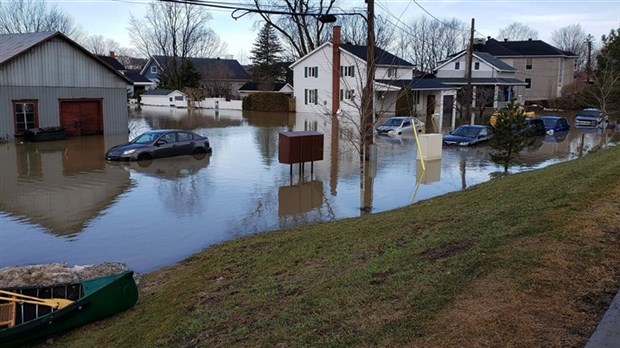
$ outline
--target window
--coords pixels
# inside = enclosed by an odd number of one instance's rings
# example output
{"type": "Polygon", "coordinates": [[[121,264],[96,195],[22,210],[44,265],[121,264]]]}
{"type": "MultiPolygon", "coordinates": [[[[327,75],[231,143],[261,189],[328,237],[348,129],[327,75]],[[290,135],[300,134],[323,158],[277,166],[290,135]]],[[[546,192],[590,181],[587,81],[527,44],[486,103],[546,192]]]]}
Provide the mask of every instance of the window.
{"type": "Polygon", "coordinates": [[[397,68],[388,68],[387,74],[388,72],[388,77],[397,77],[397,68]]]}
{"type": "Polygon", "coordinates": [[[159,72],[157,71],[157,67],[155,66],[151,66],[151,70],[150,68],[151,73],[157,74],[155,73],[159,72]]]}
{"type": "Polygon", "coordinates": [[[527,84],[525,88],[528,89],[532,88],[531,87],[531,78],[525,78],[525,80],[526,84],[527,84]]]}
{"type": "Polygon", "coordinates": [[[190,133],[180,132],[178,134],[177,132],[178,141],[189,141],[193,139],[193,137],[190,133]]]}
{"type": "Polygon", "coordinates": [[[342,76],[346,76],[355,77],[355,71],[354,66],[341,66],[340,69],[340,75],[342,76]]]}
{"type": "Polygon", "coordinates": [[[474,65],[474,70],[479,70],[480,68],[480,64],[479,62],[475,62],[474,65]]]}
{"type": "Polygon", "coordinates": [[[460,68],[460,62],[456,61],[454,66],[455,70],[459,70],[460,68]]]}
{"type": "Polygon", "coordinates": [[[184,99],[184,97],[182,96],[175,96],[175,100],[178,101],[183,101],[184,99]]]}
{"type": "Polygon", "coordinates": [[[527,58],[526,61],[526,70],[532,70],[532,58],[527,58]]]}
{"type": "Polygon", "coordinates": [[[318,104],[318,90],[316,89],[305,89],[304,92],[304,104],[308,105],[309,104],[318,104]]]}
{"type": "Polygon", "coordinates": [[[304,70],[304,75],[306,78],[309,77],[313,77],[318,78],[318,67],[316,66],[314,67],[305,67],[304,70]]]}
{"type": "Polygon", "coordinates": [[[355,96],[354,90],[345,90],[341,89],[340,92],[340,100],[353,100],[355,96]]]}
{"type": "Polygon", "coordinates": [[[26,101],[13,101],[15,132],[16,135],[23,135],[24,131],[28,129],[37,128],[38,126],[38,100],[28,100],[26,101]]]}
{"type": "Polygon", "coordinates": [[[169,102],[173,102],[173,97],[169,97],[169,102]]]}
{"type": "Polygon", "coordinates": [[[174,133],[168,133],[164,135],[159,139],[162,140],[167,143],[171,143],[176,142],[176,133],[172,132],[174,133]]]}
{"type": "Polygon", "coordinates": [[[304,123],[304,131],[317,131],[318,127],[318,122],[316,121],[309,121],[305,120],[304,123]]]}

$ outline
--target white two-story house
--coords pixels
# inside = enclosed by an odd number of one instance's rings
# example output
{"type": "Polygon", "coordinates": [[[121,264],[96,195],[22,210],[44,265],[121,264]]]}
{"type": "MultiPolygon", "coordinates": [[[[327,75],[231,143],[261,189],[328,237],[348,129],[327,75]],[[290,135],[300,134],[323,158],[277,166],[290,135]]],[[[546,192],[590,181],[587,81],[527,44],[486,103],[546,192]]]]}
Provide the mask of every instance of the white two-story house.
{"type": "MultiPolygon", "coordinates": [[[[493,108],[498,109],[504,106],[509,102],[513,100],[523,105],[525,89],[527,84],[516,77],[517,71],[516,69],[486,52],[472,52],[472,59],[471,76],[472,94],[473,98],[472,105],[475,106],[481,103],[492,104],[493,108]]],[[[435,75],[438,80],[445,84],[456,86],[464,90],[468,82],[467,73],[467,57],[466,50],[451,56],[439,64],[435,70],[435,75]]]]}
{"type": "MultiPolygon", "coordinates": [[[[325,43],[292,64],[294,93],[297,113],[344,114],[355,115],[361,112],[362,93],[367,79],[367,47],[340,42],[340,27],[336,26],[333,33],[333,41],[325,43]]],[[[451,115],[454,111],[453,105],[457,87],[444,84],[435,79],[427,79],[414,77],[414,65],[379,48],[375,48],[374,53],[375,58],[374,95],[376,120],[382,116],[394,115],[398,92],[403,88],[411,88],[416,96],[411,101],[415,115],[421,118],[426,118],[445,109],[451,115]]]]}

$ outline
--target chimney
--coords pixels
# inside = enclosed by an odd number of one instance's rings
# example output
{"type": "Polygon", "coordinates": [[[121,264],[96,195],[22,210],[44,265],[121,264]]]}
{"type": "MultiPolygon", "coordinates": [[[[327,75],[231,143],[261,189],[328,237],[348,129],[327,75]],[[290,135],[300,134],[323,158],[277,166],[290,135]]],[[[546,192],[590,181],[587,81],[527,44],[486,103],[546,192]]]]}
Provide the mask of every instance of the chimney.
{"type": "Polygon", "coordinates": [[[332,44],[333,44],[332,59],[332,115],[336,115],[340,105],[340,52],[341,28],[340,26],[333,26],[333,37],[332,44]]]}
{"type": "Polygon", "coordinates": [[[532,41],[532,38],[529,38],[528,41],[532,41]]]}
{"type": "Polygon", "coordinates": [[[504,38],[504,42],[508,42],[508,38],[504,38]]]}
{"type": "Polygon", "coordinates": [[[109,51],[109,57],[115,58],[115,52],[113,51],[109,51]]]}

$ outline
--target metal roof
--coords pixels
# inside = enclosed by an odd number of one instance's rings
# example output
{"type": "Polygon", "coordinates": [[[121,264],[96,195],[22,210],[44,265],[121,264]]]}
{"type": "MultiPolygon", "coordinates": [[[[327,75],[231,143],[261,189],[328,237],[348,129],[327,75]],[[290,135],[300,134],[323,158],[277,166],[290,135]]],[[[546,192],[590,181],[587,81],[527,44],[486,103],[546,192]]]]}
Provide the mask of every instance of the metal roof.
{"type": "MultiPolygon", "coordinates": [[[[409,66],[413,67],[414,65],[380,48],[375,47],[374,52],[375,64],[379,65],[400,66],[409,66]]],[[[367,60],[367,46],[363,45],[341,44],[340,47],[365,61],[367,60]]]]}
{"type": "Polygon", "coordinates": [[[5,63],[24,53],[33,47],[38,45],[48,40],[57,34],[54,32],[39,32],[37,33],[29,33],[7,34],[0,35],[0,47],[2,48],[0,51],[0,65],[5,63]]]}
{"type": "MultiPolygon", "coordinates": [[[[525,82],[518,79],[512,78],[472,78],[470,82],[474,85],[528,85],[525,82]]],[[[445,84],[456,85],[467,85],[467,78],[435,78],[439,81],[445,84]]]]}

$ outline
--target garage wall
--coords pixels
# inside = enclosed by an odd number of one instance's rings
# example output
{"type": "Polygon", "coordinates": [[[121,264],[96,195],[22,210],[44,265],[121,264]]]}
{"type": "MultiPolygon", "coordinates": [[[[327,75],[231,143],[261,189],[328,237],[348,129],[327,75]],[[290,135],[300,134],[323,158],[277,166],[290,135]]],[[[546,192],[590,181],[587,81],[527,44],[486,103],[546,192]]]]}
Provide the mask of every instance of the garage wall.
{"type": "Polygon", "coordinates": [[[104,134],[123,134],[128,132],[128,108],[126,100],[126,92],[125,85],[121,88],[67,88],[11,86],[0,86],[0,136],[4,137],[7,132],[13,141],[14,129],[12,107],[12,100],[34,99],[38,100],[39,127],[60,126],[59,99],[74,99],[79,98],[102,99],[103,117],[103,126],[104,134]]]}

